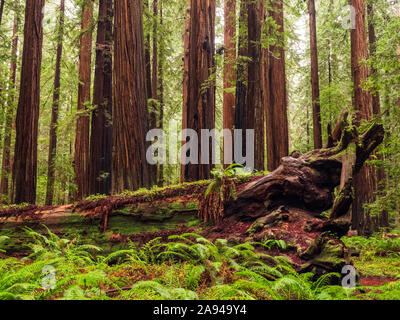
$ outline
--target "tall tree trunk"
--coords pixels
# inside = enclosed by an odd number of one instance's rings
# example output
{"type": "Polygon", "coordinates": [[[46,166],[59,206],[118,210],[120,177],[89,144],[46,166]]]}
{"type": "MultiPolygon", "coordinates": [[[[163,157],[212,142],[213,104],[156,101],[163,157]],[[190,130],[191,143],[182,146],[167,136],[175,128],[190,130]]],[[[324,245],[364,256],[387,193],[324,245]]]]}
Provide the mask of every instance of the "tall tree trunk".
{"type": "Polygon", "coordinates": [[[100,0],[99,7],[99,15],[96,48],[96,60],[93,95],[93,101],[94,109],[92,113],[90,149],[89,188],[89,194],[105,194],[107,195],[111,193],[111,165],[112,143],[112,55],[113,33],[113,0],[100,0]]]}
{"type": "MultiPolygon", "coordinates": [[[[159,57],[158,70],[159,78],[158,78],[160,111],[159,120],[159,128],[163,130],[164,124],[163,126],[164,118],[164,70],[165,50],[165,46],[162,37],[160,43],[159,57]]],[[[163,186],[164,182],[163,165],[159,163],[158,172],[158,184],[161,188],[163,186]]],[[[160,11],[159,9],[160,17],[160,26],[162,29],[163,23],[163,4],[162,0],[160,0],[160,11]]]]}
{"type": "MultiPolygon", "coordinates": [[[[367,4],[368,25],[369,45],[370,55],[373,56],[376,54],[376,36],[374,22],[374,7],[372,3],[367,4]]],[[[381,168],[376,171],[376,186],[379,192],[384,189],[386,177],[385,170],[381,168]]],[[[378,115],[381,113],[380,94],[381,93],[377,92],[372,95],[372,111],[374,115],[378,115]]],[[[387,211],[383,211],[380,215],[379,220],[381,227],[389,227],[389,217],[387,211]]],[[[375,75],[378,71],[373,67],[371,69],[371,75],[375,75]]],[[[383,155],[378,155],[379,159],[383,161],[383,155]]]]}
{"type": "Polygon", "coordinates": [[[60,12],[57,45],[56,64],[54,80],[53,97],[52,112],[50,128],[50,138],[48,160],[48,164],[47,187],[45,203],[47,205],[52,205],[53,203],[54,188],[55,178],[55,164],[57,148],[57,130],[60,99],[60,89],[61,67],[61,63],[63,47],[64,21],[65,4],[65,0],[61,0],[59,8],[60,12]]]}
{"type": "Polygon", "coordinates": [[[318,58],[317,36],[316,23],[316,19],[315,0],[309,0],[308,4],[309,8],[309,16],[310,38],[311,69],[311,78],[312,94],[313,116],[313,127],[314,149],[322,149],[322,134],[321,121],[320,98],[319,73],[318,58]]]}
{"type": "Polygon", "coordinates": [[[119,193],[127,189],[131,190],[150,186],[151,180],[148,164],[146,158],[146,134],[149,126],[148,117],[146,79],[144,52],[144,41],[142,15],[143,9],[141,0],[134,0],[130,6],[125,0],[115,0],[115,19],[114,26],[115,30],[114,63],[114,93],[113,116],[113,150],[112,173],[112,193],[119,193]]]}
{"type": "Polygon", "coordinates": [[[5,198],[7,198],[9,193],[9,179],[11,172],[11,157],[10,153],[11,149],[12,129],[13,123],[15,97],[14,92],[16,88],[17,57],[18,47],[18,40],[19,18],[17,11],[15,14],[13,26],[12,47],[11,51],[10,74],[10,80],[9,95],[7,107],[6,112],[5,131],[3,147],[2,164],[2,172],[0,190],[0,194],[4,195],[5,198]]]}
{"type": "Polygon", "coordinates": [[[267,150],[268,170],[273,171],[279,166],[281,159],[289,154],[289,136],[288,129],[287,106],[287,92],[286,83],[285,60],[285,52],[282,46],[284,42],[284,27],[283,4],[283,0],[273,1],[273,9],[268,13],[279,27],[277,37],[279,41],[277,45],[271,47],[270,52],[268,82],[270,85],[270,92],[269,103],[266,107],[267,127],[267,150]]]}
{"type": "MultiPolygon", "coordinates": [[[[231,130],[231,134],[233,138],[233,131],[235,124],[235,95],[232,90],[235,86],[236,77],[234,65],[236,62],[236,0],[225,0],[224,13],[225,24],[224,37],[225,52],[224,59],[224,81],[223,104],[223,128],[231,130]]],[[[233,146],[226,146],[224,138],[224,149],[227,148],[233,155],[233,146]]],[[[224,164],[228,164],[228,159],[224,159],[224,164]]]]}
{"type": "Polygon", "coordinates": [[[0,5],[0,24],[1,26],[2,20],[3,14],[5,2],[5,0],[1,0],[0,5]]]}
{"type": "MultiPolygon", "coordinates": [[[[158,15],[158,0],[153,0],[153,39],[152,43],[153,47],[152,56],[152,99],[158,102],[153,104],[153,109],[150,115],[150,129],[159,128],[161,127],[157,122],[158,115],[160,114],[160,108],[159,101],[160,103],[159,90],[159,77],[158,44],[158,22],[159,24],[158,15]]],[[[151,165],[152,183],[154,185],[158,184],[158,172],[162,165],[151,165]]]]}
{"type": "Polygon", "coordinates": [[[37,154],[38,128],[40,97],[40,76],[42,56],[43,31],[42,26],[44,0],[26,0],[24,34],[24,39],[19,98],[16,120],[16,137],[13,168],[13,203],[35,203],[36,199],[37,167],[37,154]]]}
{"type": "Polygon", "coordinates": [[[80,81],[78,91],[78,104],[77,108],[78,116],[76,127],[75,154],[74,160],[75,178],[77,189],[76,200],[82,199],[88,195],[89,175],[88,176],[89,146],[89,136],[90,118],[87,112],[87,106],[90,102],[91,78],[91,64],[92,42],[92,26],[91,26],[93,15],[93,0],[84,0],[82,8],[82,18],[81,29],[82,31],[80,43],[79,70],[79,79],[80,81]]]}
{"type": "Polygon", "coordinates": [[[248,121],[246,129],[255,129],[255,147],[254,151],[255,155],[254,164],[255,169],[259,171],[264,171],[264,160],[265,142],[264,137],[265,133],[264,114],[264,110],[261,87],[261,74],[262,70],[261,65],[261,59],[262,55],[261,46],[261,21],[262,1],[250,1],[248,7],[248,52],[250,60],[248,64],[248,101],[246,117],[248,121]]]}
{"type": "MultiPolygon", "coordinates": [[[[351,29],[351,56],[352,76],[354,84],[354,105],[356,113],[355,125],[360,125],[361,121],[370,119],[372,112],[372,98],[371,94],[362,88],[362,82],[366,80],[368,76],[368,69],[366,65],[361,63],[368,58],[368,49],[366,29],[365,10],[364,0],[351,0],[351,5],[355,8],[356,18],[356,29],[351,29]]],[[[374,198],[375,182],[373,167],[365,164],[358,174],[356,174],[353,180],[354,194],[354,199],[352,207],[352,223],[353,229],[357,229],[360,234],[367,234],[371,231],[368,216],[364,212],[363,205],[372,202],[374,198]]]]}
{"type": "MultiPolygon", "coordinates": [[[[183,90],[182,113],[182,131],[187,129],[187,105],[189,96],[189,54],[190,42],[189,44],[190,39],[189,38],[191,22],[190,8],[191,4],[191,0],[187,0],[185,7],[186,12],[185,13],[185,28],[183,36],[184,48],[184,56],[183,60],[184,64],[183,69],[183,90]]],[[[181,167],[181,173],[180,177],[182,182],[186,181],[185,180],[185,166],[182,164],[181,167]]],[[[180,158],[182,163],[183,160],[183,154],[180,158]]],[[[185,142],[182,142],[183,146],[185,142]]]]}
{"type": "MultiPolygon", "coordinates": [[[[183,84],[188,86],[187,91],[188,97],[184,106],[185,114],[183,127],[196,131],[198,136],[201,137],[201,129],[214,129],[215,121],[215,85],[213,80],[210,81],[214,65],[215,39],[215,4],[214,0],[191,0],[190,7],[189,50],[189,54],[187,82],[183,84]]],[[[212,146],[210,145],[208,164],[201,163],[201,153],[205,151],[199,140],[198,147],[198,164],[188,164],[184,166],[184,173],[183,177],[185,181],[193,181],[211,178],[212,160],[212,146]]]]}

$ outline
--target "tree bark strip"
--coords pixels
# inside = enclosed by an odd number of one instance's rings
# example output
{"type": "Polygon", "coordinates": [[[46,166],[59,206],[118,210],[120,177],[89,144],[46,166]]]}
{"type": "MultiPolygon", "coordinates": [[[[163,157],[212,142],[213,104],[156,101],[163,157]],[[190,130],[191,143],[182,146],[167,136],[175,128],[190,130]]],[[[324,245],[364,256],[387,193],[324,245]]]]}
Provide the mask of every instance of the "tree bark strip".
{"type": "Polygon", "coordinates": [[[273,10],[269,10],[269,14],[279,27],[277,37],[279,42],[270,48],[271,56],[270,54],[268,81],[271,87],[270,92],[269,103],[266,109],[267,125],[267,152],[268,170],[273,172],[279,165],[281,159],[289,154],[289,139],[288,128],[287,105],[286,70],[285,69],[285,52],[283,46],[284,41],[283,36],[284,29],[283,10],[283,0],[273,1],[273,10]]]}
{"type": "MultiPolygon", "coordinates": [[[[188,72],[186,85],[188,86],[187,92],[188,96],[184,109],[187,112],[184,127],[196,131],[198,137],[201,137],[201,129],[214,129],[215,123],[215,86],[214,81],[211,77],[213,72],[214,64],[215,40],[215,5],[214,0],[191,0],[190,7],[189,50],[188,72]]],[[[190,164],[184,165],[184,181],[193,181],[209,179],[211,175],[212,163],[212,147],[210,143],[208,164],[201,163],[201,153],[205,151],[199,140],[198,147],[198,164],[190,164]]]]}
{"type": "Polygon", "coordinates": [[[112,93],[112,56],[113,34],[113,0],[100,0],[99,7],[98,29],[97,34],[95,71],[93,95],[93,103],[94,109],[92,113],[90,147],[89,188],[89,194],[105,194],[107,195],[111,193],[111,164],[112,142],[112,104],[113,100],[112,93]]]}
{"type": "Polygon", "coordinates": [[[149,168],[146,158],[146,148],[147,144],[145,139],[149,124],[148,119],[146,76],[144,51],[143,14],[142,0],[129,1],[125,0],[115,0],[114,42],[114,89],[113,122],[112,183],[112,193],[120,193],[126,190],[133,190],[143,187],[149,187],[151,183],[149,168]]]}
{"type": "Polygon", "coordinates": [[[87,113],[87,106],[90,102],[91,80],[91,64],[92,42],[92,26],[91,26],[93,15],[93,0],[84,0],[82,7],[81,37],[80,44],[79,67],[79,74],[78,103],[77,109],[78,117],[76,127],[75,152],[74,162],[75,178],[77,189],[76,198],[77,200],[85,198],[89,193],[88,186],[89,176],[88,172],[89,164],[89,139],[90,117],[87,113]]]}
{"type": "Polygon", "coordinates": [[[25,15],[24,39],[20,87],[20,93],[16,118],[16,137],[13,168],[13,203],[35,203],[36,199],[37,159],[38,126],[40,98],[40,76],[42,57],[42,53],[43,31],[42,27],[44,0],[26,0],[25,15]]]}
{"type": "Polygon", "coordinates": [[[60,14],[59,21],[58,38],[55,73],[54,79],[52,111],[50,128],[50,132],[49,134],[50,138],[48,159],[48,163],[47,186],[45,204],[48,205],[52,205],[53,203],[54,188],[55,178],[55,164],[57,148],[57,130],[60,99],[60,91],[61,69],[61,63],[63,48],[64,22],[65,0],[61,0],[59,10],[60,14]]]}
{"type": "MultiPolygon", "coordinates": [[[[354,106],[356,114],[355,125],[359,126],[362,120],[367,120],[371,119],[372,111],[372,98],[371,94],[362,88],[362,82],[366,80],[368,76],[368,69],[366,65],[361,63],[368,58],[368,49],[366,29],[365,8],[364,0],[351,0],[351,5],[355,8],[356,18],[356,29],[351,29],[351,54],[352,76],[354,84],[354,106]]],[[[358,230],[359,234],[366,234],[370,232],[370,226],[368,222],[367,216],[364,211],[363,205],[370,203],[374,200],[374,193],[376,184],[374,171],[373,167],[365,164],[358,174],[354,175],[353,184],[355,194],[352,209],[352,228],[358,230]]]]}
{"type": "Polygon", "coordinates": [[[315,0],[309,0],[309,14],[310,36],[310,43],[311,65],[311,78],[312,94],[313,116],[313,127],[314,149],[322,149],[322,139],[321,118],[320,95],[319,77],[318,54],[317,40],[316,19],[315,0]]]}
{"type": "MultiPolygon", "coordinates": [[[[231,91],[235,86],[236,77],[234,65],[236,62],[236,0],[225,0],[224,11],[225,26],[224,35],[224,44],[225,48],[224,53],[224,78],[223,107],[223,128],[231,130],[231,134],[233,138],[233,131],[235,124],[235,93],[231,91]]],[[[233,154],[233,146],[226,146],[224,138],[224,147],[233,154]]],[[[224,164],[228,165],[227,161],[224,157],[224,164]]]]}

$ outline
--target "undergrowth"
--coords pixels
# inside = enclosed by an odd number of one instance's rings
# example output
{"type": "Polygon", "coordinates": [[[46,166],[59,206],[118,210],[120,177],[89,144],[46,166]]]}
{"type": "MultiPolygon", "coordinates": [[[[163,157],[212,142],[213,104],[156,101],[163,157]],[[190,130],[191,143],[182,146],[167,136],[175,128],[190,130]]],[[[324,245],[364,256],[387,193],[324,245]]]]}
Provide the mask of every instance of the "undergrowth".
{"type": "MultiPolygon", "coordinates": [[[[320,300],[343,299],[376,299],[380,297],[376,290],[368,289],[349,289],[330,285],[331,281],[341,275],[333,273],[322,276],[316,282],[312,282],[313,273],[298,274],[287,257],[267,255],[267,251],[272,248],[285,249],[286,244],[281,241],[260,243],[250,242],[230,246],[226,240],[218,239],[212,242],[202,236],[192,233],[170,236],[166,242],[157,237],[140,247],[133,242],[129,243],[127,249],[114,252],[108,255],[103,255],[100,248],[82,243],[79,239],[64,239],[47,229],[47,235],[42,235],[29,228],[24,229],[33,240],[29,245],[31,253],[23,258],[0,258],[0,299],[97,299],[104,300],[115,299],[128,300],[132,299],[191,300],[201,299],[230,300],[320,300]],[[54,270],[54,274],[48,274],[46,270],[54,270]]],[[[400,289],[400,281],[382,286],[382,298],[399,297],[400,289]]],[[[382,248],[370,239],[361,245],[367,251],[371,243],[375,243],[375,248],[382,248]]],[[[357,245],[363,240],[357,239],[344,239],[350,244],[357,245]]],[[[390,247],[395,253],[397,247],[392,240],[390,247]]],[[[7,241],[7,237],[0,237],[0,243],[7,241]]]]}

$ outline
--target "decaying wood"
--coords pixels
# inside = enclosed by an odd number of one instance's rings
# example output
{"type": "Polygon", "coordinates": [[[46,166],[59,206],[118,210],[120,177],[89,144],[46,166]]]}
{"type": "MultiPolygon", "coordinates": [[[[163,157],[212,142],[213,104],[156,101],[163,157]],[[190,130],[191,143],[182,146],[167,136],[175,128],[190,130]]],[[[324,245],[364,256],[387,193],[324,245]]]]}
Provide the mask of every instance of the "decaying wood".
{"type": "Polygon", "coordinates": [[[353,175],[357,174],[374,149],[383,141],[384,133],[383,125],[373,123],[365,133],[359,136],[354,128],[350,126],[345,126],[342,131],[342,137],[337,145],[327,149],[315,150],[298,158],[288,157],[283,158],[279,167],[270,174],[251,183],[238,193],[238,200],[227,203],[225,209],[225,217],[235,216],[238,220],[245,221],[259,218],[268,214],[283,205],[305,209],[312,215],[319,215],[323,212],[332,208],[331,215],[332,219],[340,217],[347,213],[353,199],[351,189],[351,180],[353,175]],[[355,155],[351,173],[338,197],[334,198],[334,189],[340,185],[343,165],[343,154],[349,149],[351,144],[355,145],[355,155]]]}

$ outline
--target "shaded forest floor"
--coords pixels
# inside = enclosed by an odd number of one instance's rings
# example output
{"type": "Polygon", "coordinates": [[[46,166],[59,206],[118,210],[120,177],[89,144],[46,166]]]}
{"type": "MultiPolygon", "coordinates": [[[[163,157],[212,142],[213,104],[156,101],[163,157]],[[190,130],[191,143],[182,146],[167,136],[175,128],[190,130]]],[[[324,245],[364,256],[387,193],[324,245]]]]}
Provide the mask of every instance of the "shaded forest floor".
{"type": "MultiPolygon", "coordinates": [[[[281,206],[272,215],[280,218],[261,225],[253,220],[243,221],[228,220],[216,225],[202,223],[197,216],[198,202],[211,181],[200,182],[125,193],[116,197],[95,196],[78,203],[60,207],[43,207],[24,205],[3,207],[0,213],[0,299],[228,299],[284,300],[361,299],[400,299],[400,235],[383,233],[370,238],[342,236],[338,234],[324,242],[324,228],[329,220],[321,216],[313,216],[304,209],[281,206]],[[356,288],[342,288],[339,267],[346,263],[353,264],[359,274],[356,288]],[[310,248],[318,241],[324,244],[317,255],[310,254],[310,248]]],[[[245,176],[236,181],[237,192],[261,178],[260,176],[245,176]]]]}

